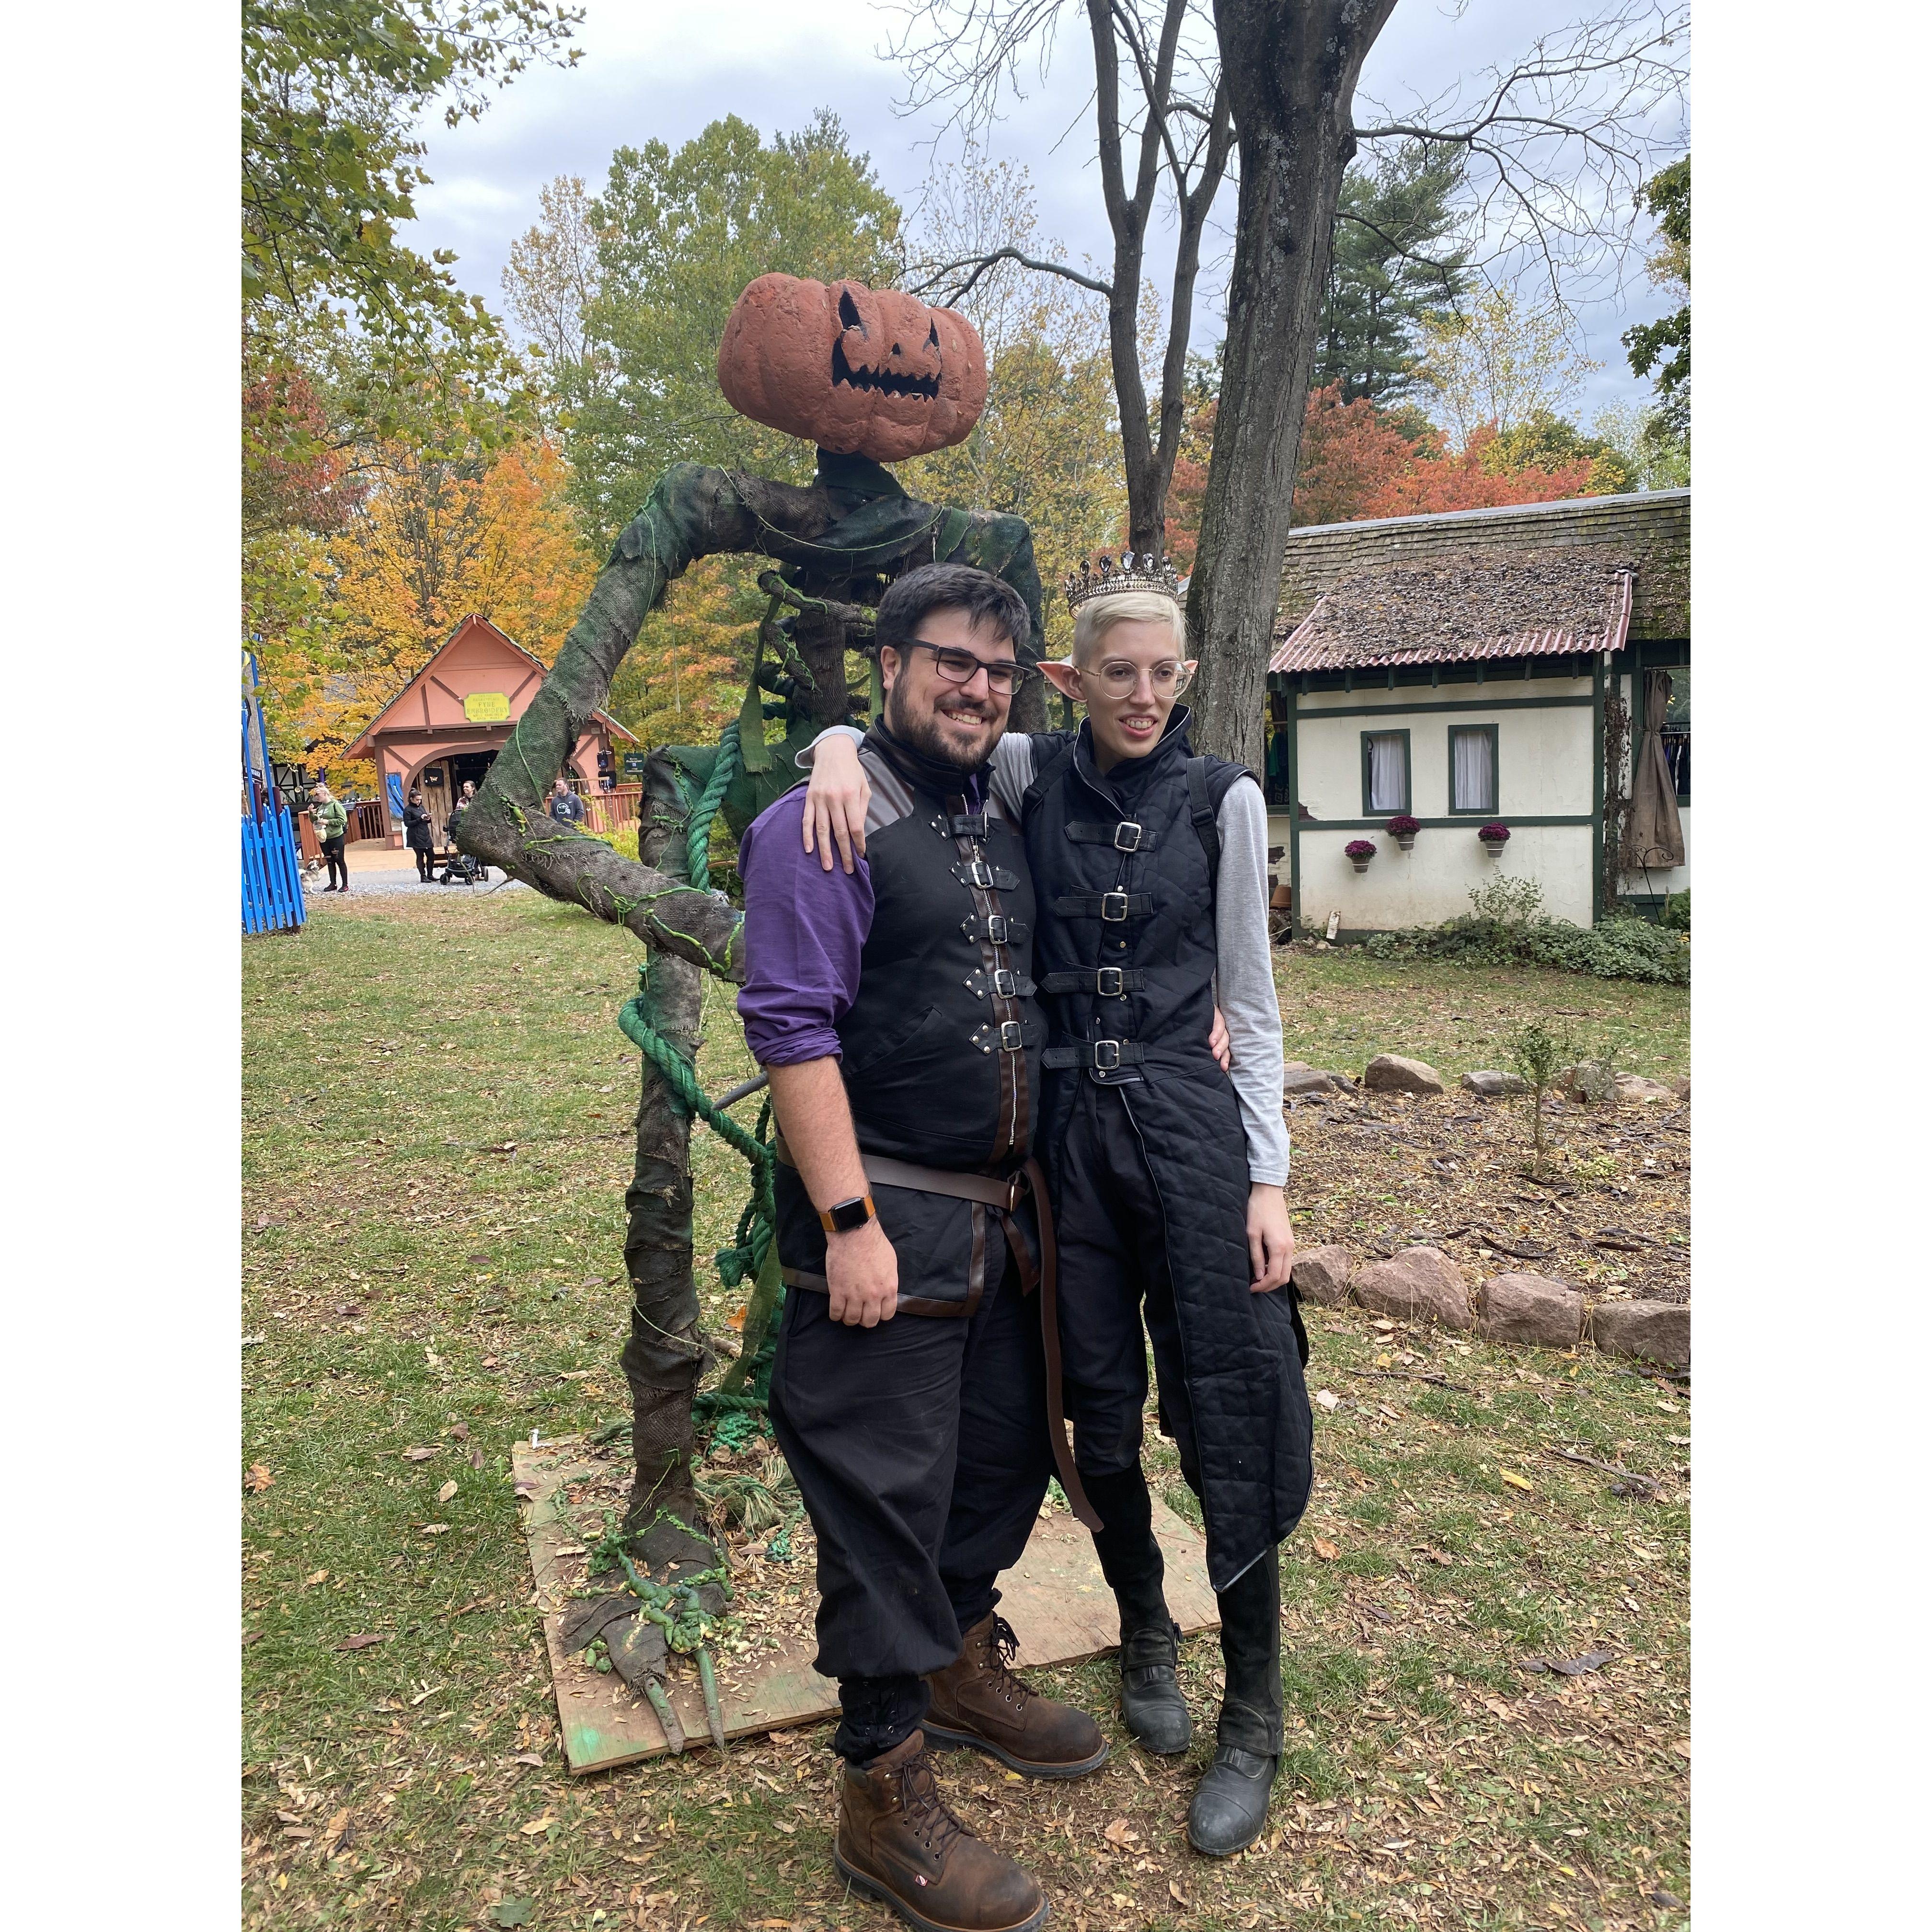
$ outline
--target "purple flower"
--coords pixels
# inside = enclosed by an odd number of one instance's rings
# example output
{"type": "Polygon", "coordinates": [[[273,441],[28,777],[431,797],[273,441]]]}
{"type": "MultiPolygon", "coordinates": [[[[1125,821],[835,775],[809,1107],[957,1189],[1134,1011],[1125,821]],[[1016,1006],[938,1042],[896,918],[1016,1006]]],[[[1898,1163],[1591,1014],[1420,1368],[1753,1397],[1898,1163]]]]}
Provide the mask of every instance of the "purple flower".
{"type": "Polygon", "coordinates": [[[1479,827],[1478,838],[1485,843],[1500,843],[1507,842],[1511,836],[1508,826],[1498,821],[1493,821],[1479,827]]]}
{"type": "Polygon", "coordinates": [[[1372,842],[1364,838],[1350,841],[1345,848],[1346,855],[1353,860],[1371,858],[1375,855],[1377,848],[1372,842]]]}
{"type": "Polygon", "coordinates": [[[1411,815],[1403,813],[1391,818],[1386,828],[1389,834],[1399,837],[1413,836],[1421,829],[1420,820],[1411,815]]]}

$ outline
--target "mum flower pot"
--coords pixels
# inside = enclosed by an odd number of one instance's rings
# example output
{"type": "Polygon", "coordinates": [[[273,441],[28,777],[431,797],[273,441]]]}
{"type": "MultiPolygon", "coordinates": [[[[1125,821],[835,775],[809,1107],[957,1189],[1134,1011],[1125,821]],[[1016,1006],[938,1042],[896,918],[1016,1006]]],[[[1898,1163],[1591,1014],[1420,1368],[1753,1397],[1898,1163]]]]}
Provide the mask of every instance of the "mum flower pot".
{"type": "Polygon", "coordinates": [[[1376,848],[1370,842],[1359,839],[1350,842],[1345,849],[1345,853],[1358,874],[1365,873],[1376,854],[1376,848]]]}
{"type": "Polygon", "coordinates": [[[1407,814],[1398,814],[1390,820],[1387,829],[1402,851],[1406,854],[1412,850],[1420,826],[1418,820],[1407,814]]]}
{"type": "Polygon", "coordinates": [[[1480,828],[1478,835],[1488,856],[1493,859],[1500,856],[1510,836],[1509,828],[1499,823],[1492,823],[1480,828]]]}

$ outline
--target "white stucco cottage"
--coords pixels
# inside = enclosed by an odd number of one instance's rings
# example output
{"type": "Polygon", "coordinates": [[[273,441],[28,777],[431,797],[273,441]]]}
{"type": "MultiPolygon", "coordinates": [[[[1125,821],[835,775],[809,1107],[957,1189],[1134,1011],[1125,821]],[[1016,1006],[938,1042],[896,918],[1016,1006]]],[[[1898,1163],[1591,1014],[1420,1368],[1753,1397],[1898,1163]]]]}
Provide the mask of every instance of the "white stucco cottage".
{"type": "Polygon", "coordinates": [[[1268,689],[1270,829],[1298,930],[1322,932],[1335,914],[1341,937],[1438,921],[1468,910],[1468,890],[1498,872],[1537,878],[1552,914],[1590,924],[1615,901],[1647,911],[1690,884],[1688,489],[1299,529],[1290,535],[1268,689]],[[1478,833],[1499,823],[1510,835],[1493,857],[1478,833]],[[1389,826],[1398,817],[1417,820],[1406,850],[1389,826]],[[1363,870],[1346,850],[1355,841],[1374,848],[1363,870]]]}

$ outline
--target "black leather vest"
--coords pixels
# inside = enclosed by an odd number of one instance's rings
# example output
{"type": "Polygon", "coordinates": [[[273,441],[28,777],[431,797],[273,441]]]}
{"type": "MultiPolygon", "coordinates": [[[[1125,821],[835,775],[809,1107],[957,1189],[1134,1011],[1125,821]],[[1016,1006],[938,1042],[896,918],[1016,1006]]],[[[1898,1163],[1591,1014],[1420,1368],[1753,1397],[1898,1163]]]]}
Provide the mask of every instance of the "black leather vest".
{"type": "MultiPolygon", "coordinates": [[[[962,792],[946,795],[909,776],[871,734],[859,754],[873,791],[866,824],[866,858],[874,902],[855,1001],[837,1025],[846,1092],[860,1151],[946,1170],[1009,1174],[1023,1164],[1036,1135],[1044,1031],[1032,976],[1035,898],[1018,828],[992,800],[973,814],[962,792]]],[[[1007,1250],[998,1216],[982,1204],[911,1189],[872,1187],[881,1224],[899,1258],[901,1313],[969,1316],[1006,1268],[1007,1250]]],[[[826,1238],[795,1170],[781,1164],[775,1174],[781,1264],[789,1285],[823,1288],[826,1238]]],[[[1018,1216],[1031,1234],[1031,1208],[1018,1216]]]]}

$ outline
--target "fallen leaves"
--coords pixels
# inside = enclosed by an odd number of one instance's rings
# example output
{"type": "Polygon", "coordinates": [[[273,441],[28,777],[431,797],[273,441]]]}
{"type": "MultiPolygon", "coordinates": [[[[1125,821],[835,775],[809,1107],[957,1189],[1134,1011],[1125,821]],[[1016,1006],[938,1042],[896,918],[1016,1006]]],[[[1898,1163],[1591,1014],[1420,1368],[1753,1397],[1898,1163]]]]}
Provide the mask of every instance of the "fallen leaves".
{"type": "Polygon", "coordinates": [[[354,1652],[368,1648],[387,1640],[386,1633],[364,1633],[351,1635],[334,1646],[339,1652],[354,1652]]]}
{"type": "Polygon", "coordinates": [[[1115,1818],[1103,1828],[1102,1837],[1118,1849],[1124,1850],[1138,1840],[1140,1835],[1125,1816],[1115,1818]]]}
{"type": "Polygon", "coordinates": [[[304,1579],[302,1587],[306,1588],[321,1584],[327,1580],[329,1573],[326,1568],[318,1570],[304,1579]]]}
{"type": "Polygon", "coordinates": [[[458,1484],[453,1479],[446,1482],[437,1491],[436,1499],[439,1504],[446,1503],[458,1493],[458,1484]]]}
{"type": "Polygon", "coordinates": [[[534,1911],[534,1901],[527,1898],[504,1898],[490,1907],[487,1916],[488,1924],[501,1928],[515,1928],[527,1926],[531,1923],[534,1911]]]}
{"type": "Polygon", "coordinates": [[[1312,1546],[1316,1556],[1324,1561],[1334,1561],[1339,1558],[1340,1552],[1339,1547],[1332,1542],[1318,1537],[1312,1539],[1312,1546]]]}
{"type": "Polygon", "coordinates": [[[1502,1481],[1522,1491],[1533,1492],[1534,1486],[1530,1480],[1520,1474],[1506,1469],[1500,1469],[1498,1472],[1502,1481]]]}
{"type": "Polygon", "coordinates": [[[422,1444],[411,1447],[401,1452],[402,1459],[413,1462],[420,1462],[433,1458],[440,1453],[440,1446],[433,1444],[422,1444]]]}
{"type": "Polygon", "coordinates": [[[260,1493],[273,1485],[274,1478],[266,1464],[257,1462],[250,1466],[242,1480],[244,1490],[254,1493],[260,1493]]]}
{"type": "Polygon", "coordinates": [[[542,1815],[518,1828],[520,1835],[532,1838],[545,1832],[556,1822],[554,1812],[546,1810],[542,1815]]]}
{"type": "Polygon", "coordinates": [[[1315,1401],[1317,1406],[1326,1411],[1333,1412],[1340,1406],[1340,1398],[1328,1390],[1322,1389],[1316,1394],[1315,1401]]]}

